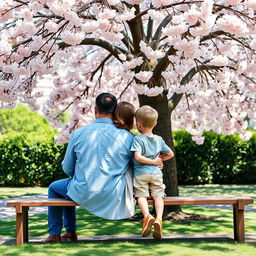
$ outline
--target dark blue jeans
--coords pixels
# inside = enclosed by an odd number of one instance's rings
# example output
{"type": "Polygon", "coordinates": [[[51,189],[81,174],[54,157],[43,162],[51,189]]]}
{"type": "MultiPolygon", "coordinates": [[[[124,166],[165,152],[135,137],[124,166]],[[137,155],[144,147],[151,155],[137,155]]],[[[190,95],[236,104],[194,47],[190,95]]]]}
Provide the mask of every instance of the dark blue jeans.
{"type": "MultiPolygon", "coordinates": [[[[51,206],[49,207],[48,208],[48,221],[49,235],[60,235],[63,227],[63,217],[64,219],[64,226],[67,232],[71,232],[76,230],[76,213],[75,206],[61,207],[51,206]]],[[[67,195],[67,187],[70,180],[70,178],[68,178],[64,179],[58,180],[50,184],[49,188],[48,189],[48,198],[63,198],[71,200],[67,195]]]]}

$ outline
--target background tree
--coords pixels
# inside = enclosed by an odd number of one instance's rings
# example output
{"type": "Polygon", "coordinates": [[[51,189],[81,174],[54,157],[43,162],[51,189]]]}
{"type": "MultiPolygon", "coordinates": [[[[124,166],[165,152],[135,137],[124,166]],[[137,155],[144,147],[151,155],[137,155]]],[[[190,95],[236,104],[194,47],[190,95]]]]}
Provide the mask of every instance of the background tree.
{"type": "Polygon", "coordinates": [[[42,116],[39,113],[30,111],[28,107],[24,105],[20,104],[14,109],[12,110],[0,110],[0,135],[1,135],[13,132],[18,133],[24,133],[47,134],[53,134],[54,136],[54,132],[51,128],[51,126],[49,122],[42,116]]]}
{"type": "MultiPolygon", "coordinates": [[[[140,105],[149,104],[159,112],[159,122],[155,130],[173,149],[172,128],[184,128],[193,135],[193,140],[199,144],[203,143],[202,130],[212,130],[229,134],[237,131],[246,140],[250,134],[245,131],[247,125],[246,116],[255,120],[255,76],[256,22],[255,18],[256,0],[207,0],[203,1],[175,0],[101,0],[85,0],[81,1],[67,0],[5,0],[0,2],[1,28],[0,61],[1,75],[0,98],[3,102],[2,107],[12,107],[14,102],[21,99],[36,111],[39,107],[35,100],[43,94],[36,89],[36,83],[45,73],[55,75],[54,87],[43,111],[45,115],[54,125],[62,130],[57,142],[62,143],[67,141],[72,131],[78,127],[93,120],[92,101],[99,92],[108,91],[124,99],[134,102],[138,97],[140,105]],[[69,124],[64,126],[59,120],[56,111],[65,112],[68,108],[72,113],[69,124]]],[[[168,195],[178,195],[177,176],[175,158],[165,165],[164,176],[168,195]]]]}

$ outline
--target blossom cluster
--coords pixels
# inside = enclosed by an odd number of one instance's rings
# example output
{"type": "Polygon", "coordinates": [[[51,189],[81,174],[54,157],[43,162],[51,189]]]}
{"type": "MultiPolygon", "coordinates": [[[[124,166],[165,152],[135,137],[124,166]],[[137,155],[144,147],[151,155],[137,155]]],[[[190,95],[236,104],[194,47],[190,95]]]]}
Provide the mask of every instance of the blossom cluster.
{"type": "Polygon", "coordinates": [[[204,130],[211,130],[228,134],[238,132],[243,139],[248,139],[250,134],[246,130],[248,126],[247,118],[255,120],[256,66],[256,22],[255,18],[256,0],[208,0],[200,1],[166,0],[108,0],[104,1],[82,0],[42,0],[34,1],[2,0],[0,4],[0,94],[1,108],[13,108],[18,101],[28,104],[33,111],[41,108],[44,114],[60,132],[58,143],[65,143],[74,129],[94,120],[94,99],[99,92],[109,91],[122,99],[138,104],[138,95],[145,97],[167,97],[171,101],[181,95],[181,101],[172,112],[172,120],[174,128],[184,128],[191,133],[195,142],[201,144],[204,140],[202,136],[204,130]],[[38,86],[38,81],[47,76],[52,80],[49,96],[42,109],[40,105],[40,98],[45,96],[38,86]],[[61,117],[66,111],[70,111],[68,124],[61,123],[61,117]]]}

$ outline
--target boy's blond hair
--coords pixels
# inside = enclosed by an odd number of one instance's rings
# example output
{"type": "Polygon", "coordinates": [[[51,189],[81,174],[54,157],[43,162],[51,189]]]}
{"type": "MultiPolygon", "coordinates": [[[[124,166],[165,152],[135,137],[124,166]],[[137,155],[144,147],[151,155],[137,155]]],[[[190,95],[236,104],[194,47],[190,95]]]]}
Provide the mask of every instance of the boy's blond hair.
{"type": "Polygon", "coordinates": [[[153,108],[147,105],[145,105],[141,107],[136,111],[135,116],[136,120],[141,123],[143,127],[150,128],[154,127],[157,123],[158,116],[158,112],[153,108]]]}

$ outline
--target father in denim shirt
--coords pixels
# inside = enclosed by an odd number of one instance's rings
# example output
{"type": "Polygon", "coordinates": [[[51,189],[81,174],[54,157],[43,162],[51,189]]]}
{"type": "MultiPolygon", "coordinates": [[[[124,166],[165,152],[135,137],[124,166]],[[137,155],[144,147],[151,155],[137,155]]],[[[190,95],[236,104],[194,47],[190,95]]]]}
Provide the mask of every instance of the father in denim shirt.
{"type": "MultiPolygon", "coordinates": [[[[73,133],[70,139],[62,165],[64,172],[70,177],[53,182],[49,187],[48,194],[48,198],[65,198],[70,199],[76,202],[83,208],[95,215],[107,219],[123,219],[131,217],[134,213],[134,207],[132,198],[127,199],[127,189],[126,174],[132,160],[132,154],[130,151],[134,136],[126,130],[116,128],[112,120],[113,114],[115,110],[117,102],[116,98],[112,94],[106,93],[101,93],[96,99],[95,115],[96,119],[92,124],[84,126],[73,133]]],[[[75,207],[49,207],[48,212],[48,219],[49,235],[44,242],[59,242],[63,239],[67,239],[73,241],[77,241],[76,228],[76,220],[75,207]],[[66,231],[61,237],[61,232],[63,225],[63,217],[66,231]]]]}

